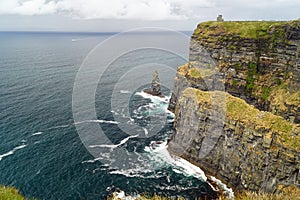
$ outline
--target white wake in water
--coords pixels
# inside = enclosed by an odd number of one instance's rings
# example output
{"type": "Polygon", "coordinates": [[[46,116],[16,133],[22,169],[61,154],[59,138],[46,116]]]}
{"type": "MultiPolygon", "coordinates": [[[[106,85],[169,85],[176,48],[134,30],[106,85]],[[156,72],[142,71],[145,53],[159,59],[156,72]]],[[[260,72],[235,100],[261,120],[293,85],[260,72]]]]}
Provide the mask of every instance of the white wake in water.
{"type": "Polygon", "coordinates": [[[35,132],[37,133],[33,133],[32,136],[35,136],[40,135],[44,132],[35,132]]]}
{"type": "Polygon", "coordinates": [[[125,90],[120,90],[120,93],[123,94],[130,94],[132,92],[125,90]]]}
{"type": "Polygon", "coordinates": [[[80,41],[87,40],[95,38],[96,37],[86,37],[84,38],[72,38],[71,40],[72,42],[76,42],[80,41]]]}
{"type": "Polygon", "coordinates": [[[174,117],[174,113],[168,110],[169,101],[171,97],[171,96],[160,97],[158,96],[154,96],[150,94],[146,93],[143,91],[139,92],[138,92],[134,95],[137,95],[141,96],[146,99],[150,99],[152,103],[149,104],[150,107],[157,107],[159,105],[160,108],[167,114],[172,117],[174,117]]]}
{"type": "Polygon", "coordinates": [[[99,119],[94,119],[96,120],[86,120],[74,123],[76,126],[76,124],[89,123],[100,123],[115,124],[120,124],[118,122],[114,121],[103,120],[99,119]]]}
{"type": "Polygon", "coordinates": [[[0,161],[5,157],[12,155],[16,152],[15,151],[25,148],[27,145],[23,144],[23,145],[18,146],[14,148],[8,152],[1,155],[0,156],[0,161]]]}
{"type": "MultiPolygon", "coordinates": [[[[74,125],[86,123],[97,123],[114,124],[120,124],[116,121],[103,120],[99,119],[93,119],[91,120],[86,120],[73,123],[69,124],[55,126],[45,129],[44,130],[44,131],[56,129],[70,127],[68,126],[74,125]]],[[[32,136],[40,135],[44,132],[40,131],[39,132],[33,133],[32,136]]]]}
{"type": "Polygon", "coordinates": [[[100,147],[110,148],[113,149],[118,147],[121,146],[126,143],[129,139],[138,137],[138,135],[133,135],[135,136],[130,136],[122,140],[121,140],[119,144],[107,145],[90,145],[89,147],[93,148],[100,147]]]}
{"type": "MultiPolygon", "coordinates": [[[[167,174],[153,174],[154,170],[159,170],[167,167],[171,167],[175,173],[182,174],[186,176],[191,176],[196,178],[204,182],[208,179],[207,178],[202,170],[198,167],[179,157],[170,155],[167,149],[167,142],[159,141],[152,141],[150,145],[145,147],[143,152],[131,152],[132,156],[128,155],[130,160],[131,158],[133,162],[132,165],[126,166],[126,169],[120,168],[115,169],[111,168],[110,174],[121,174],[128,177],[136,177],[149,178],[165,176],[167,177],[167,174]],[[145,173],[149,172],[149,174],[145,173]]],[[[157,112],[167,114],[169,117],[169,121],[174,119],[174,114],[168,110],[168,104],[170,96],[163,97],[153,96],[142,91],[135,94],[141,96],[146,99],[150,99],[152,101],[146,105],[144,105],[135,110],[136,118],[140,118],[139,114],[144,111],[140,108],[147,106],[148,115],[155,115],[157,112]]],[[[118,144],[112,144],[90,145],[89,148],[107,148],[111,150],[111,152],[118,147],[122,146],[132,138],[138,137],[138,135],[133,135],[135,136],[130,136],[124,139],[118,144]]],[[[93,160],[84,161],[83,163],[92,163],[97,161],[101,161],[101,158],[97,158],[93,160]]],[[[148,128],[142,127],[145,135],[148,135],[148,128]]],[[[114,111],[110,111],[114,114],[122,115],[119,109],[118,112],[114,111]]],[[[123,91],[121,92],[125,93],[127,92],[123,91]]]]}

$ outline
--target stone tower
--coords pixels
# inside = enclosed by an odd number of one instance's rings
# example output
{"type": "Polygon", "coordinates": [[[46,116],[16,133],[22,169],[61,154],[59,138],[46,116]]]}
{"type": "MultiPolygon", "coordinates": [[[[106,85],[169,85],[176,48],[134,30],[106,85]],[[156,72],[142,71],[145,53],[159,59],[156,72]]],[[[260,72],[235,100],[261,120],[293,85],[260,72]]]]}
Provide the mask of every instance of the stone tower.
{"type": "Polygon", "coordinates": [[[217,20],[217,22],[223,22],[224,20],[222,16],[223,15],[218,15],[217,20]]]}

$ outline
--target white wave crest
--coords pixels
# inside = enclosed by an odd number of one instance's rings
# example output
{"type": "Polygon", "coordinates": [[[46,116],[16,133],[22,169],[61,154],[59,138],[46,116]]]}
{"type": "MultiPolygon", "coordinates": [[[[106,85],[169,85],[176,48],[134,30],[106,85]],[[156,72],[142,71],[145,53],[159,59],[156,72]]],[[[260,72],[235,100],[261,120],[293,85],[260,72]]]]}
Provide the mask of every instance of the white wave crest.
{"type": "MultiPolygon", "coordinates": [[[[122,175],[128,177],[135,177],[146,178],[142,175],[145,173],[150,172],[148,173],[152,172],[152,171],[148,169],[149,170],[143,169],[145,168],[139,167],[137,166],[136,168],[126,169],[117,170],[113,170],[108,173],[113,174],[117,174],[122,175]]],[[[147,176],[147,178],[158,178],[158,176],[147,176]]]]}
{"type": "Polygon", "coordinates": [[[26,147],[28,145],[23,144],[23,145],[18,146],[8,152],[1,155],[0,156],[0,161],[5,157],[10,156],[8,155],[13,155],[15,151],[19,150],[26,147]]]}
{"type": "Polygon", "coordinates": [[[212,176],[210,176],[210,178],[218,187],[219,188],[223,191],[224,191],[224,193],[230,200],[234,200],[234,193],[232,189],[227,187],[227,185],[223,183],[222,182],[222,181],[212,176]]]}
{"type": "Polygon", "coordinates": [[[147,93],[143,91],[139,92],[138,92],[134,95],[138,95],[143,97],[144,98],[149,99],[153,102],[156,103],[154,102],[160,101],[158,102],[163,102],[168,103],[170,98],[169,96],[163,97],[155,96],[147,93]]]}
{"type": "Polygon", "coordinates": [[[120,90],[120,93],[123,94],[130,94],[132,92],[125,90],[120,90]]]}
{"type": "Polygon", "coordinates": [[[46,129],[44,130],[49,130],[61,128],[69,127],[71,125],[69,124],[65,125],[54,126],[46,129]]]}
{"type": "Polygon", "coordinates": [[[89,123],[102,123],[115,124],[119,124],[119,122],[113,121],[103,120],[98,119],[94,120],[87,120],[74,123],[76,126],[76,124],[89,123]]]}
{"type": "Polygon", "coordinates": [[[33,133],[32,136],[40,135],[44,132],[35,132],[37,133],[33,133]]]}
{"type": "Polygon", "coordinates": [[[91,145],[88,147],[92,148],[95,148],[100,147],[109,148],[113,149],[118,147],[126,143],[129,139],[134,138],[139,136],[137,135],[133,135],[135,136],[130,136],[121,140],[119,144],[115,144],[109,145],[105,144],[99,145],[91,145]]]}
{"type": "Polygon", "coordinates": [[[101,160],[101,156],[100,158],[96,158],[91,160],[84,161],[81,163],[94,163],[100,160],[101,160]]]}
{"type": "Polygon", "coordinates": [[[174,155],[170,155],[170,154],[167,149],[167,141],[164,141],[164,142],[157,143],[153,142],[150,146],[145,148],[145,152],[146,151],[154,155],[153,158],[159,160],[166,162],[171,165],[174,172],[176,173],[180,173],[187,176],[192,176],[197,178],[205,182],[207,181],[207,177],[206,177],[204,172],[198,167],[189,162],[184,159],[174,155]]]}
{"type": "Polygon", "coordinates": [[[144,131],[144,133],[147,137],[148,133],[148,130],[146,128],[142,127],[144,131]]]}
{"type": "Polygon", "coordinates": [[[71,41],[74,42],[85,40],[92,39],[92,37],[87,37],[85,38],[72,38],[71,41]]]}

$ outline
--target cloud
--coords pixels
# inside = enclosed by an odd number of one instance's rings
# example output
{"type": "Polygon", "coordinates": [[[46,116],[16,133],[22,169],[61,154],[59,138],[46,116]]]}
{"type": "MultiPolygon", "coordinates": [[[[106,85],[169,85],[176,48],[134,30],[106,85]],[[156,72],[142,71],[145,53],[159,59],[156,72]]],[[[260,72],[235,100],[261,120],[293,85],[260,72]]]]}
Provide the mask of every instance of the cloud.
{"type": "Polygon", "coordinates": [[[291,6],[295,6],[300,5],[300,1],[298,0],[271,0],[273,1],[267,0],[250,0],[252,1],[246,0],[216,0],[216,5],[221,5],[235,8],[239,7],[243,7],[245,8],[250,7],[248,8],[253,8],[258,7],[256,8],[266,9],[274,7],[291,6]]]}
{"type": "Polygon", "coordinates": [[[59,14],[69,16],[73,18],[88,19],[130,19],[153,20],[162,20],[185,19],[194,18],[199,16],[198,8],[209,7],[214,7],[214,0],[137,0],[62,0],[0,0],[0,14],[36,15],[59,14]]]}

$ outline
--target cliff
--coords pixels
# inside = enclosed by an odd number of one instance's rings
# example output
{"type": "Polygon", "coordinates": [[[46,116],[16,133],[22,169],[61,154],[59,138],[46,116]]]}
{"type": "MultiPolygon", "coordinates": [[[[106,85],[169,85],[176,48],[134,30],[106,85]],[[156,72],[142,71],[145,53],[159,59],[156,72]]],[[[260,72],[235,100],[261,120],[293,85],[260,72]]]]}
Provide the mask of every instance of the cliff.
{"type": "Polygon", "coordinates": [[[207,174],[215,176],[237,190],[245,190],[273,192],[280,191],[285,187],[293,185],[300,187],[299,173],[300,165],[300,90],[300,56],[300,21],[280,22],[205,22],[198,25],[191,39],[189,64],[179,67],[174,83],[175,87],[170,103],[169,109],[175,112],[175,132],[167,147],[171,153],[181,156],[202,168],[207,174]]]}
{"type": "MultiPolygon", "coordinates": [[[[216,88],[207,88],[207,81],[203,81],[204,77],[196,75],[202,73],[207,74],[207,70],[212,70],[211,74],[221,77],[225,87],[217,90],[225,90],[231,94],[245,100],[249,103],[264,111],[269,111],[277,115],[281,115],[286,119],[296,123],[300,123],[300,107],[299,103],[300,95],[299,89],[300,83],[300,20],[288,22],[210,22],[200,23],[192,36],[190,47],[190,53],[189,64],[186,66],[188,70],[194,70],[194,73],[190,73],[186,78],[190,86],[204,90],[213,90],[216,88]]],[[[175,89],[174,96],[179,96],[178,90],[182,87],[175,83],[175,87],[180,87],[175,89]]],[[[174,110],[176,101],[173,97],[170,109],[174,110]]],[[[182,76],[177,76],[177,78],[181,83],[182,76]]],[[[187,85],[185,83],[180,85],[187,85]]]]}

